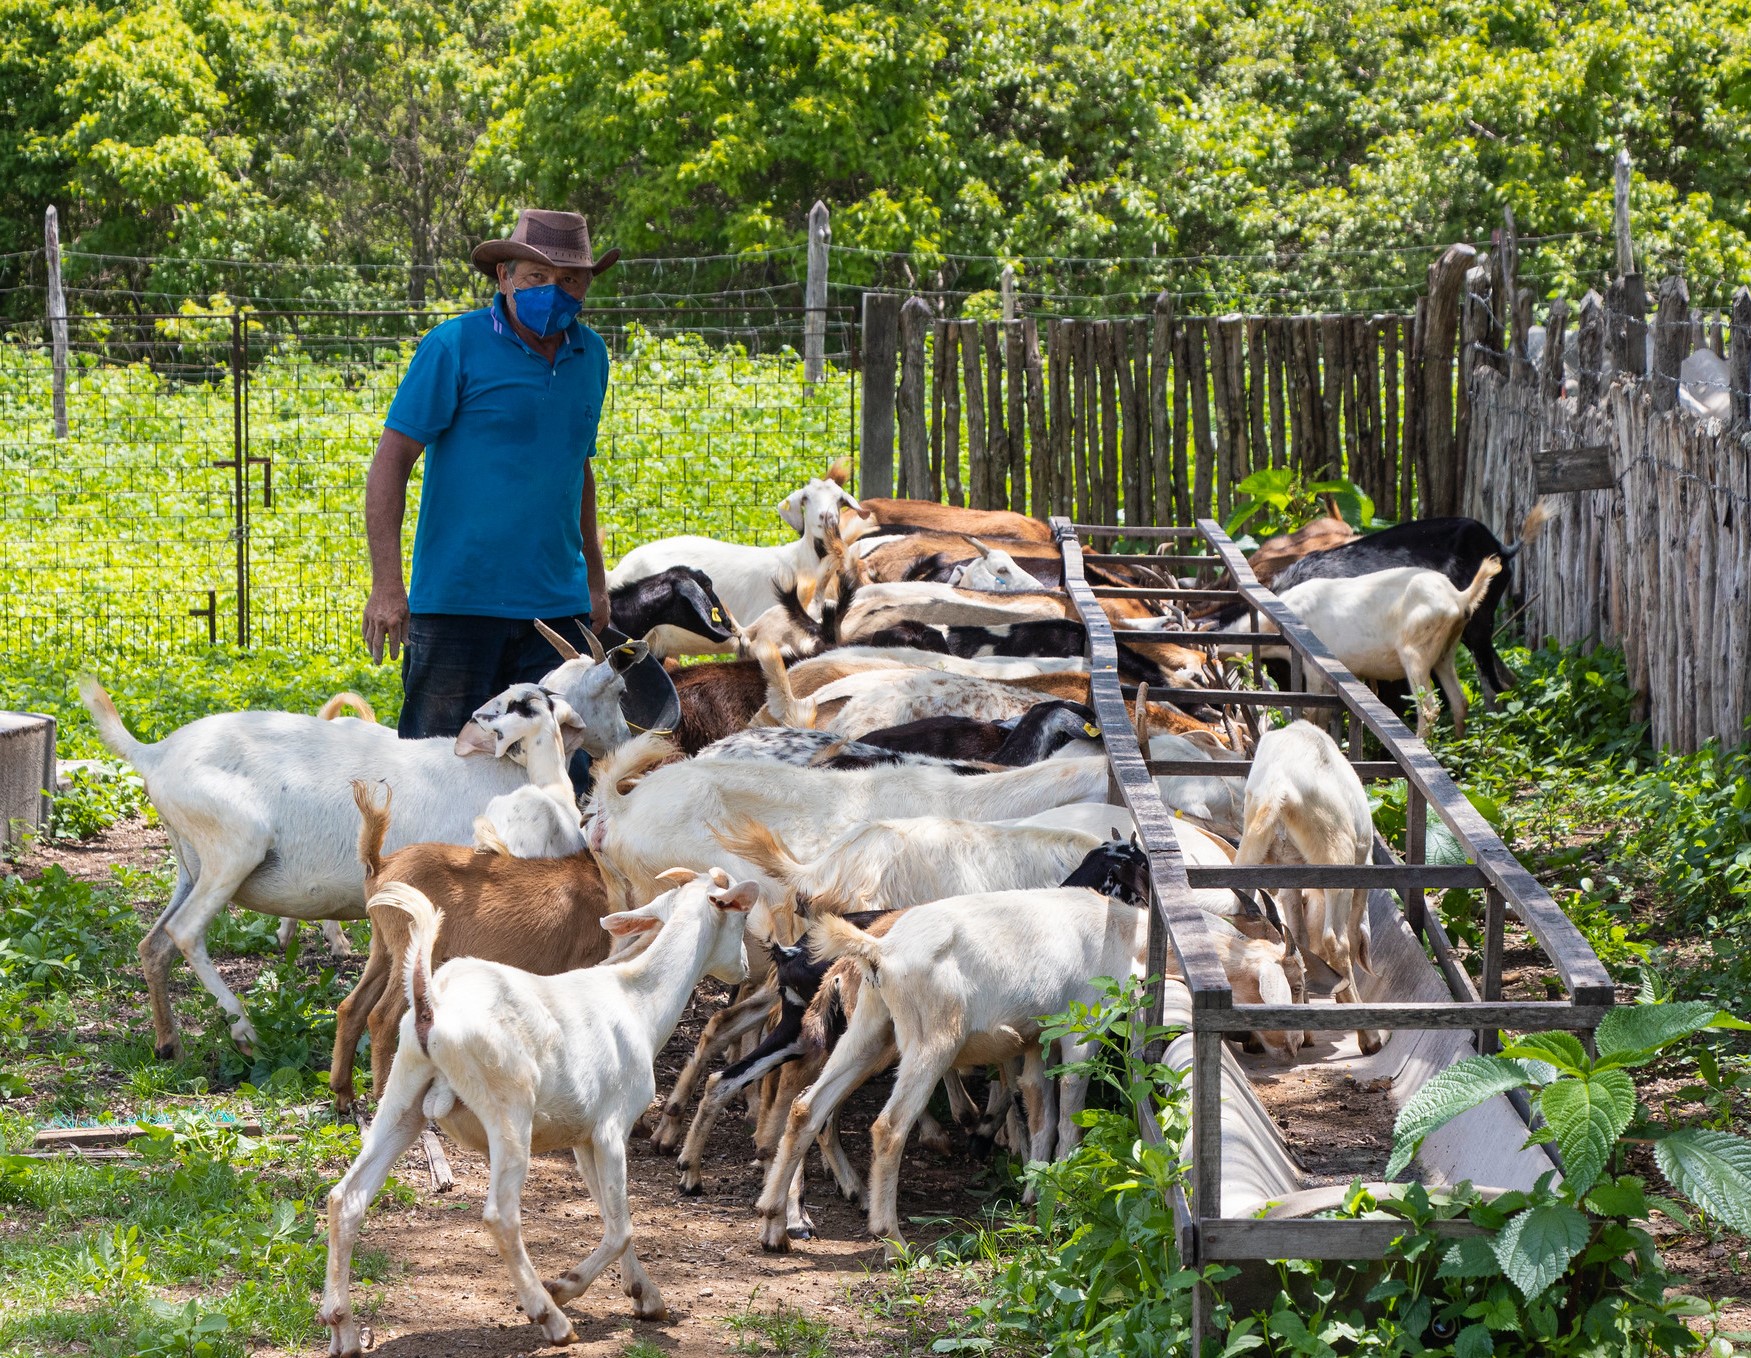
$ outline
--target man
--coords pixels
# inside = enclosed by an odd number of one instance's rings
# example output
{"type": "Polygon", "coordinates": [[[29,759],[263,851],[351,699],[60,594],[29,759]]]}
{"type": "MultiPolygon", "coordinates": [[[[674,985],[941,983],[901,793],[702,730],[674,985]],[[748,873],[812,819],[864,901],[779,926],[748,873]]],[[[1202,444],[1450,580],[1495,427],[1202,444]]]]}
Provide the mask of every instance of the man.
{"type": "Polygon", "coordinates": [[[586,218],[574,213],[527,209],[508,239],[485,241],[472,252],[471,263],[498,284],[491,306],[448,320],[424,336],[390,408],[367,479],[366,511],[373,586],[363,617],[363,636],[375,663],[402,655],[405,696],[398,729],[403,738],[455,735],[483,702],[512,683],[536,681],[559,661],[533,624],[538,617],[584,650],[580,619],[600,633],[609,616],[591,465],[608,377],[608,354],[600,335],[576,319],[592,279],[619,259],[619,249],[593,259],[586,218]],[[409,591],[402,580],[401,539],[408,477],[422,452],[427,454],[409,591]]]}

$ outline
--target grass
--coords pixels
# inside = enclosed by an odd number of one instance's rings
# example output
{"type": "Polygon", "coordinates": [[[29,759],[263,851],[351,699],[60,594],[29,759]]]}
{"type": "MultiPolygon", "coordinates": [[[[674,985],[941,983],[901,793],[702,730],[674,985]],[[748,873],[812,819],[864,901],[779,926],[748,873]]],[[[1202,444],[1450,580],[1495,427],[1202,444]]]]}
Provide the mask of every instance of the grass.
{"type": "Polygon", "coordinates": [[[781,1302],[772,1310],[756,1310],[753,1297],[742,1314],[731,1317],[725,1322],[736,1336],[735,1353],[754,1356],[771,1355],[775,1358],[830,1358],[834,1351],[835,1329],[828,1324],[810,1319],[799,1310],[781,1302]]]}

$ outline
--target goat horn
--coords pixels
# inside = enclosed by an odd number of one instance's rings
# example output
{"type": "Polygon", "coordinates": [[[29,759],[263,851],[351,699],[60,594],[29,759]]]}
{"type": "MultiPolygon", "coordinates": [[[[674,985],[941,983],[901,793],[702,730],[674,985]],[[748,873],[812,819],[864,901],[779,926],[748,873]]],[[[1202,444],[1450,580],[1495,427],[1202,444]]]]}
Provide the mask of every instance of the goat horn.
{"type": "Polygon", "coordinates": [[[988,557],[990,553],[990,549],[976,538],[969,536],[967,539],[977,550],[982,558],[988,557]]]}
{"type": "Polygon", "coordinates": [[[1145,681],[1139,683],[1135,699],[1134,726],[1140,749],[1144,758],[1148,758],[1149,739],[1148,734],[1148,685],[1145,681]]]}
{"type": "Polygon", "coordinates": [[[720,866],[713,866],[710,870],[710,877],[719,889],[727,889],[731,884],[731,879],[725,870],[720,866]]]}
{"type": "Polygon", "coordinates": [[[539,633],[549,642],[565,661],[582,658],[580,652],[563,637],[541,620],[537,619],[534,624],[539,633]]]}
{"type": "Polygon", "coordinates": [[[580,629],[590,650],[594,662],[598,664],[604,663],[608,658],[600,640],[588,625],[580,624],[580,629]]]}

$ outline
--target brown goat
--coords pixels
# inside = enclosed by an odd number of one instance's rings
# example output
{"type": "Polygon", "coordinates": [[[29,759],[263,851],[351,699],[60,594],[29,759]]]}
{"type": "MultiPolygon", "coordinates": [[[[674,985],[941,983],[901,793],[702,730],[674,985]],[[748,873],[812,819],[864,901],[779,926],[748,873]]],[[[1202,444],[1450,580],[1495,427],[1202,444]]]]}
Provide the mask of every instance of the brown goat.
{"type": "MultiPolygon", "coordinates": [[[[504,963],[538,974],[550,975],[599,963],[608,956],[613,939],[598,923],[611,910],[595,858],[588,851],[565,858],[522,859],[449,844],[423,843],[408,846],[385,858],[382,851],[390,820],[390,793],[376,803],[365,783],[355,780],[352,789],[362,817],[358,851],[365,870],[366,898],[391,880],[415,886],[444,912],[432,961],[434,968],[451,957],[471,956],[504,963]]],[[[407,1002],[401,981],[409,924],[402,911],[385,910],[375,913],[368,963],[354,989],[337,1008],[330,1084],[338,1115],[350,1114],[356,1102],[352,1067],[362,1033],[370,1031],[373,1091],[384,1089],[407,1002]]]]}
{"type": "Polygon", "coordinates": [[[766,700],[766,681],[756,660],[740,660],[667,667],[681,705],[681,717],[673,734],[674,742],[689,756],[720,739],[745,729],[766,700]]]}
{"type": "Polygon", "coordinates": [[[968,509],[921,500],[878,498],[866,498],[860,501],[864,515],[872,516],[881,524],[900,524],[964,535],[1019,538],[1025,541],[1052,543],[1051,529],[1045,522],[1009,511],[968,509]]]}

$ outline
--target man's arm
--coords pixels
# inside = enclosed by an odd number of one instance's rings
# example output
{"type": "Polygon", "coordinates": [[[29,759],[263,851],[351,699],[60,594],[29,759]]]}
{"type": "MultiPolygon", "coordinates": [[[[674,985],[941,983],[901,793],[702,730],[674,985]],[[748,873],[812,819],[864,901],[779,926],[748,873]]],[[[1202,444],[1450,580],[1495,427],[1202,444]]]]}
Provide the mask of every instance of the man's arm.
{"type": "Polygon", "coordinates": [[[374,663],[382,663],[386,643],[390,660],[397,659],[406,638],[409,616],[408,600],[402,572],[401,538],[405,512],[407,481],[425,446],[404,434],[385,427],[369,470],[366,491],[366,527],[372,571],[372,590],[363,615],[362,634],[374,663]]]}
{"type": "Polygon", "coordinates": [[[599,634],[610,621],[609,598],[602,547],[597,522],[597,502],[592,460],[586,461],[580,512],[580,525],[591,603],[591,629],[599,634]]]}

